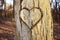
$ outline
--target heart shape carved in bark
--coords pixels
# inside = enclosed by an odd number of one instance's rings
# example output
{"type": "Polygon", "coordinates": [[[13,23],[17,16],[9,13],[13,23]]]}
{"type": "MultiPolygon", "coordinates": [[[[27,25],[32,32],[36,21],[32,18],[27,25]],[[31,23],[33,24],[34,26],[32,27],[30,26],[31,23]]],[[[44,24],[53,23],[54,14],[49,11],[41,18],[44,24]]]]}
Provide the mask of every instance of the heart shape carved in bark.
{"type": "Polygon", "coordinates": [[[38,8],[34,8],[30,10],[26,9],[22,9],[20,12],[20,17],[23,22],[31,29],[42,19],[43,15],[42,11],[40,11],[42,10],[38,8]]]}

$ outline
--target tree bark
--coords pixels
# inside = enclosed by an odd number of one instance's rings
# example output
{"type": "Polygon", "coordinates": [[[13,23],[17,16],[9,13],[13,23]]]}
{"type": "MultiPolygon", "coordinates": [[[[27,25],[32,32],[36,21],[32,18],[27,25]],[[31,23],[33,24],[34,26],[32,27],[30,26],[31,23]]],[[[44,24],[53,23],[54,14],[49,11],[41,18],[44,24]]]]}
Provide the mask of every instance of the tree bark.
{"type": "MultiPolygon", "coordinates": [[[[17,34],[19,33],[20,37],[18,40],[53,40],[53,25],[51,11],[50,4],[50,0],[15,0],[15,17],[17,30],[17,34]]],[[[17,36],[18,36],[19,35],[17,35],[17,36]]]]}

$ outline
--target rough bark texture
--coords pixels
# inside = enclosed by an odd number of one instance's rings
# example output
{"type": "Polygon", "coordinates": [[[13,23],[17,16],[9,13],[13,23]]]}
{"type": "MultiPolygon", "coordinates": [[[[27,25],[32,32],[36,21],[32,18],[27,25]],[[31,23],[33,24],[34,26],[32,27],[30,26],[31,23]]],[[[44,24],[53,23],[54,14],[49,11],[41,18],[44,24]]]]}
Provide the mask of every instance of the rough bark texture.
{"type": "Polygon", "coordinates": [[[16,23],[17,27],[16,25],[18,32],[19,34],[20,32],[20,40],[53,40],[53,32],[52,19],[50,5],[50,1],[48,0],[15,0],[15,17],[16,23]]]}
{"type": "Polygon", "coordinates": [[[14,0],[15,3],[14,8],[14,13],[16,24],[16,35],[15,40],[20,40],[20,36],[19,38],[20,35],[18,34],[21,34],[21,26],[19,16],[20,4],[20,0],[14,0]]]}

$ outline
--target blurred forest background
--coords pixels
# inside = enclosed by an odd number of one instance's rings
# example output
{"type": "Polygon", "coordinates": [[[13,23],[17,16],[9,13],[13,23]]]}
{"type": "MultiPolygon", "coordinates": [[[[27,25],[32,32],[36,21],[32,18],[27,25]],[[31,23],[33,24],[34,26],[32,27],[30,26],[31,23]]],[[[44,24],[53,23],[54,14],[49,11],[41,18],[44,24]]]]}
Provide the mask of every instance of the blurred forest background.
{"type": "MultiPolygon", "coordinates": [[[[6,0],[0,0],[0,40],[14,40],[14,38],[16,30],[15,22],[14,15],[14,0],[8,0],[10,1],[6,0]]],[[[53,22],[54,26],[53,25],[54,29],[53,32],[54,30],[53,36],[54,34],[54,39],[56,40],[60,40],[60,0],[51,0],[50,3],[51,1],[50,6],[51,4],[51,10],[53,18],[53,22]]]]}
{"type": "Polygon", "coordinates": [[[59,32],[60,28],[60,0],[51,0],[51,8],[53,19],[54,27],[53,25],[54,30],[52,31],[55,33],[53,33],[55,40],[60,40],[60,30],[59,32]]]}
{"type": "Polygon", "coordinates": [[[13,0],[0,0],[0,40],[14,40],[15,32],[15,22],[14,18],[13,5],[13,0]]]}

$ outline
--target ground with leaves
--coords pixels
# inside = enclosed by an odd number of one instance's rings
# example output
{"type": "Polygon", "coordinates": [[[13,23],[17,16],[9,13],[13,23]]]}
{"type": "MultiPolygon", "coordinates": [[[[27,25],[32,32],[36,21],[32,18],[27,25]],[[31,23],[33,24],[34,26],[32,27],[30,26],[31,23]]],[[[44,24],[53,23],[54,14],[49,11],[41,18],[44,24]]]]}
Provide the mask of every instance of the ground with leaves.
{"type": "Polygon", "coordinates": [[[9,40],[13,40],[15,35],[15,27],[13,26],[15,26],[13,21],[12,21],[8,19],[0,19],[0,40],[5,40],[5,39],[9,40]]]}

